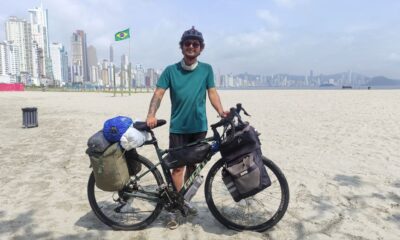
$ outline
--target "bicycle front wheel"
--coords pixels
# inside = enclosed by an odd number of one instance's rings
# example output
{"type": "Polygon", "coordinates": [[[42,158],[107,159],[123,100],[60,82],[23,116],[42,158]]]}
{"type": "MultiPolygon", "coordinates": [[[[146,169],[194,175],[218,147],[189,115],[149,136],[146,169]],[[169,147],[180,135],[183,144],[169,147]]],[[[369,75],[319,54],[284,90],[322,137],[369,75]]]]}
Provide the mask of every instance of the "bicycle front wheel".
{"type": "Polygon", "coordinates": [[[142,165],[141,171],[131,177],[130,182],[127,187],[120,191],[116,192],[106,192],[96,187],[94,175],[93,173],[90,175],[87,192],[90,205],[94,213],[102,222],[116,230],[139,230],[144,228],[155,220],[162,210],[163,204],[155,199],[158,195],[158,188],[163,182],[162,176],[155,166],[147,159],[139,155],[137,161],[141,163],[142,165]],[[128,194],[135,194],[137,193],[145,197],[134,197],[128,194]]]}
{"type": "Polygon", "coordinates": [[[205,184],[205,195],[207,204],[214,217],[220,222],[227,227],[238,231],[247,230],[262,232],[272,227],[280,221],[287,209],[289,201],[289,189],[287,181],[284,175],[277,165],[270,160],[263,156],[262,158],[264,165],[271,180],[271,186],[253,196],[243,199],[238,202],[234,201],[227,188],[222,180],[222,168],[225,162],[222,158],[214,164],[208,173],[205,184]]]}

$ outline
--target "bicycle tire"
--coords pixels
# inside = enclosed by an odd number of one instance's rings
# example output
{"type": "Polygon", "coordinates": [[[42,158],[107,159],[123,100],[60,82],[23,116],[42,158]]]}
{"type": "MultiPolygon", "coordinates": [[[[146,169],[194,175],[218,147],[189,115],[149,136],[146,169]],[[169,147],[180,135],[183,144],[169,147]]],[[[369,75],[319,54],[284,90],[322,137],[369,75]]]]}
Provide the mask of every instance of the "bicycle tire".
{"type": "MultiPolygon", "coordinates": [[[[231,229],[239,231],[247,230],[261,232],[268,230],[279,222],[284,215],[288,207],[289,201],[289,187],[286,179],[284,175],[277,165],[267,158],[263,156],[262,159],[272,183],[271,186],[256,194],[256,195],[242,200],[237,203],[233,200],[228,190],[222,181],[221,173],[222,167],[225,163],[224,159],[218,160],[211,168],[207,176],[205,184],[205,196],[208,207],[211,212],[216,219],[225,226],[231,229]],[[264,203],[255,198],[265,199],[262,194],[267,194],[273,191],[273,189],[279,189],[281,193],[279,203],[275,210],[273,210],[271,216],[266,218],[259,223],[252,225],[243,224],[238,222],[243,220],[236,220],[236,215],[226,216],[226,215],[231,213],[233,209],[237,208],[239,213],[241,211],[246,211],[246,207],[255,209],[254,214],[247,214],[253,218],[260,218],[261,212],[260,208],[257,206],[251,206],[252,202],[254,202],[259,205],[265,206],[264,203]],[[217,194],[222,190],[220,199],[219,200],[217,194]],[[220,176],[216,176],[217,173],[220,176]]],[[[272,200],[280,196],[277,194],[272,197],[272,200]]]]}
{"type": "MultiPolygon", "coordinates": [[[[117,208],[121,206],[114,198],[117,195],[120,200],[119,192],[105,192],[97,188],[95,184],[95,180],[93,172],[92,172],[89,178],[87,192],[90,205],[94,213],[99,219],[100,221],[109,226],[115,230],[140,230],[145,228],[153,222],[158,216],[161,212],[163,208],[163,204],[161,202],[155,203],[154,209],[148,217],[141,221],[136,223],[123,223],[125,222],[115,220],[108,216],[107,210],[108,206],[114,202],[115,206],[110,212],[115,215],[119,212],[115,212],[117,208]],[[103,201],[101,201],[95,197],[102,194],[109,195],[112,195],[106,198],[110,198],[103,201]],[[99,206],[103,204],[106,206],[99,206]]],[[[158,187],[164,182],[162,177],[160,173],[153,163],[143,156],[139,155],[138,160],[142,165],[142,169],[136,176],[141,174],[150,169],[153,170],[149,172],[145,175],[152,176],[148,178],[153,178],[154,182],[157,186],[151,186],[154,188],[158,187]]],[[[126,201],[130,198],[132,201],[147,201],[138,198],[129,197],[126,201]]],[[[131,216],[132,219],[137,216],[140,216],[140,212],[135,214],[136,216],[131,216]]],[[[127,214],[132,212],[123,212],[119,214],[127,214]]],[[[134,176],[131,176],[131,180],[134,181],[135,180],[134,176]]],[[[123,205],[119,211],[124,207],[123,205]]],[[[137,207],[143,207],[142,205],[137,207]]],[[[135,209],[133,206],[131,209],[135,209]]],[[[144,187],[140,185],[142,188],[144,187]]],[[[149,203],[152,201],[148,201],[149,203]]]]}

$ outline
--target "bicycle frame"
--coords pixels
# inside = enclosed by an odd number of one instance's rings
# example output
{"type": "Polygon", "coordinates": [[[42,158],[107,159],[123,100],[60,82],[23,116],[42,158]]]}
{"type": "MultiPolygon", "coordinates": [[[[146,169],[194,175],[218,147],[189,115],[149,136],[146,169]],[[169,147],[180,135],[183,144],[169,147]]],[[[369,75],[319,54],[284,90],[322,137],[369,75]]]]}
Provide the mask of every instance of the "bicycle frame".
{"type": "MultiPolygon", "coordinates": [[[[163,150],[159,148],[157,141],[154,136],[152,141],[148,144],[153,144],[157,153],[157,154],[159,161],[155,166],[156,167],[160,165],[161,165],[167,185],[172,185],[173,189],[177,192],[177,190],[172,180],[172,176],[169,168],[166,167],[164,162],[163,161],[163,156],[169,152],[169,149],[163,150]]],[[[216,152],[210,150],[209,154],[207,156],[204,160],[204,161],[198,164],[193,172],[189,177],[184,183],[180,191],[179,192],[183,197],[187,191],[193,183],[194,179],[199,175],[201,171],[204,167],[211,159],[211,157],[218,151],[214,151],[216,152]]],[[[210,137],[200,140],[199,140],[193,143],[189,143],[190,145],[199,143],[204,142],[210,142],[215,141],[215,137],[213,136],[214,137],[210,137]]]]}
{"type": "MultiPolygon", "coordinates": [[[[162,150],[164,149],[159,148],[157,140],[154,135],[153,131],[149,131],[152,137],[152,140],[145,142],[144,146],[145,145],[153,145],[155,148],[159,162],[155,164],[154,168],[157,168],[160,164],[163,171],[164,177],[168,186],[171,185],[174,191],[179,193],[183,197],[193,183],[195,178],[199,175],[201,171],[204,167],[210,160],[213,155],[219,151],[212,151],[211,148],[209,153],[202,163],[197,164],[196,168],[183,185],[180,191],[178,192],[172,180],[172,176],[169,168],[166,167],[163,161],[163,156],[169,152],[169,149],[162,150]]],[[[131,196],[149,200],[157,202],[161,201],[158,194],[150,192],[140,191],[140,190],[136,193],[131,193],[125,192],[125,194],[131,196]]],[[[189,144],[194,144],[204,142],[211,142],[216,140],[214,135],[213,137],[209,137],[189,144]]],[[[152,168],[141,174],[135,177],[137,180],[141,178],[154,169],[152,168]]]]}
{"type": "MultiPolygon", "coordinates": [[[[220,150],[210,149],[208,154],[204,161],[198,164],[197,165],[194,171],[184,183],[179,193],[173,183],[172,177],[169,167],[168,169],[163,161],[163,156],[169,152],[169,149],[159,149],[158,142],[152,130],[148,131],[151,135],[152,139],[144,143],[144,145],[153,145],[155,148],[159,162],[153,168],[157,168],[160,164],[162,169],[167,185],[168,186],[172,185],[174,192],[177,192],[182,196],[184,196],[193,183],[195,178],[199,175],[201,171],[205,166],[211,159],[213,155],[217,153],[220,150]]],[[[213,136],[187,144],[186,146],[195,144],[203,142],[215,142],[219,145],[221,141],[220,135],[216,129],[221,126],[222,126],[228,122],[233,128],[233,124],[232,120],[234,116],[237,116],[240,121],[240,116],[239,114],[242,109],[241,104],[237,104],[237,109],[231,108],[231,116],[228,121],[223,119],[219,122],[215,124],[211,125],[213,136]]],[[[138,197],[150,200],[161,201],[154,193],[142,192],[146,194],[153,195],[153,197],[144,196],[131,193],[125,193],[131,196],[138,197]]],[[[154,169],[150,169],[139,176],[136,176],[136,179],[140,179],[140,178],[148,173],[154,169]]],[[[245,112],[247,116],[248,114],[245,112]]]]}

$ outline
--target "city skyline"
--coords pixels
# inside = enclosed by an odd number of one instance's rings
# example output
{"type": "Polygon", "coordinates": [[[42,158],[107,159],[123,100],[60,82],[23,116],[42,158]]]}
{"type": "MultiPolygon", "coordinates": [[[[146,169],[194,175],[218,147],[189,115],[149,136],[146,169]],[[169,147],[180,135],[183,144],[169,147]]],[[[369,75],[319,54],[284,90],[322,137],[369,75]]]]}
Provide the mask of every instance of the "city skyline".
{"type": "MultiPolygon", "coordinates": [[[[332,3],[328,1],[294,0],[254,1],[250,4],[238,1],[218,1],[194,3],[179,1],[168,3],[160,1],[118,1],[111,3],[104,1],[42,1],[44,9],[48,9],[48,23],[50,42],[61,42],[71,54],[71,34],[77,30],[83,30],[87,35],[87,46],[93,45],[96,49],[99,61],[109,58],[109,46],[113,44],[115,59],[119,62],[120,56],[127,53],[127,41],[117,43],[113,41],[114,33],[127,28],[131,28],[132,54],[132,62],[143,66],[161,69],[180,60],[181,56],[178,46],[179,39],[183,31],[194,25],[204,34],[206,47],[199,59],[213,65],[215,73],[234,73],[249,72],[263,75],[281,73],[306,75],[311,69],[318,73],[331,73],[352,71],[371,76],[383,75],[395,79],[400,79],[400,47],[395,43],[400,41],[400,34],[393,29],[400,21],[400,17],[395,14],[400,8],[400,1],[384,1],[386,4],[360,1],[336,1],[332,3]]],[[[4,24],[11,15],[29,21],[28,9],[39,6],[41,2],[25,0],[14,3],[1,2],[0,21],[4,24]]],[[[5,39],[4,29],[0,30],[0,39],[5,39]]]]}

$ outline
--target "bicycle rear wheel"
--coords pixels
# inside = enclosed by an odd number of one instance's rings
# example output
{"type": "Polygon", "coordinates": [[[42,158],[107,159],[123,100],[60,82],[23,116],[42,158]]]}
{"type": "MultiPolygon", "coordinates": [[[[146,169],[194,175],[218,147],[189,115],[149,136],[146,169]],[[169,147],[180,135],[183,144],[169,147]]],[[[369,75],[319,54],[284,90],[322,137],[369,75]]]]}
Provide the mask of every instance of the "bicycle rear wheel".
{"type": "Polygon", "coordinates": [[[205,195],[207,204],[211,212],[216,219],[228,228],[240,231],[247,230],[262,232],[272,227],[280,221],[287,209],[289,201],[289,189],[287,181],[281,170],[270,160],[263,156],[262,159],[271,180],[271,186],[253,196],[249,197],[238,202],[234,201],[227,188],[222,180],[222,168],[225,162],[222,158],[214,164],[208,173],[205,184],[205,195]]]}
{"type": "Polygon", "coordinates": [[[153,222],[162,211],[163,205],[160,201],[149,200],[137,197],[131,197],[125,193],[140,193],[145,196],[154,197],[158,196],[158,186],[162,184],[163,180],[160,173],[149,160],[139,155],[138,160],[142,165],[141,171],[131,177],[129,186],[118,192],[106,192],[96,187],[93,171],[89,177],[87,193],[90,205],[94,213],[102,222],[116,230],[139,230],[144,228],[153,222]]]}

